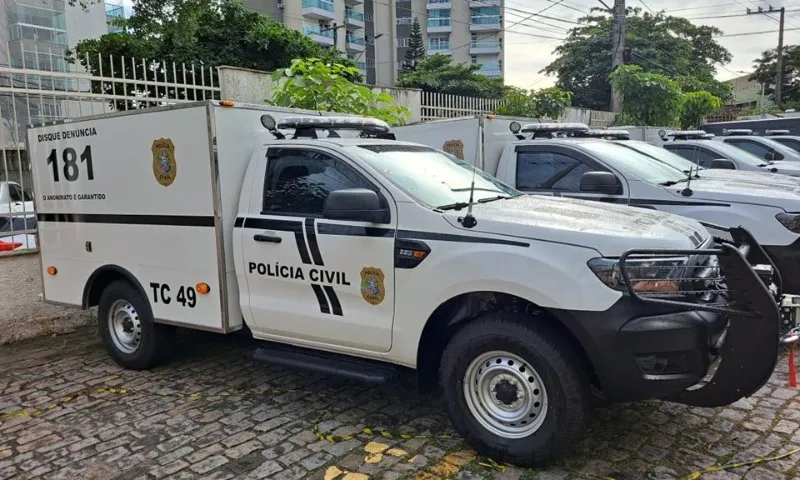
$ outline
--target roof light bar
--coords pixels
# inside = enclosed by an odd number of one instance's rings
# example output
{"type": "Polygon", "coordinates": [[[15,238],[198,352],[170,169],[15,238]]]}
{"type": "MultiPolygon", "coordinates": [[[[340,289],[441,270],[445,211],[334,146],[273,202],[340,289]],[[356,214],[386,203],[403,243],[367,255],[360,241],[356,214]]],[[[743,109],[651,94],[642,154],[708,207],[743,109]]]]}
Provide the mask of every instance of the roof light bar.
{"type": "Polygon", "coordinates": [[[582,123],[538,123],[536,124],[527,124],[522,127],[521,132],[524,133],[556,133],[579,132],[585,132],[590,130],[586,124],[582,123]]]}
{"type": "Polygon", "coordinates": [[[309,128],[331,130],[355,130],[375,134],[382,134],[390,132],[390,126],[385,122],[378,119],[365,117],[307,116],[299,116],[297,117],[288,117],[277,121],[277,129],[296,129],[309,128]]]}
{"type": "Polygon", "coordinates": [[[703,130],[681,130],[666,132],[662,130],[658,132],[660,137],[664,138],[669,137],[673,137],[674,140],[703,139],[708,139],[713,138],[713,134],[709,134],[703,130]]]}
{"type": "Polygon", "coordinates": [[[791,134],[790,130],[786,129],[780,129],[778,130],[765,130],[765,135],[768,136],[772,136],[789,135],[791,134]]]}
{"type": "Polygon", "coordinates": [[[616,139],[630,139],[630,133],[626,130],[621,130],[591,129],[584,132],[576,132],[575,137],[589,137],[593,138],[616,139]]]}
{"type": "Polygon", "coordinates": [[[727,136],[732,135],[752,135],[753,131],[750,129],[723,129],[723,135],[727,136]]]}

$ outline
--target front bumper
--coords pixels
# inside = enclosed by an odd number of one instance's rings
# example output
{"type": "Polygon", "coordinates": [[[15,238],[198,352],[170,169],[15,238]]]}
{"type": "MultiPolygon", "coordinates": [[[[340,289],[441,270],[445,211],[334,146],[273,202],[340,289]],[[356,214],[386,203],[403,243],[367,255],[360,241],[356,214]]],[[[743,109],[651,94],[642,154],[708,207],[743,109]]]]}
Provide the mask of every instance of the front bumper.
{"type": "MultiPolygon", "coordinates": [[[[752,394],[764,385],[771,375],[777,362],[780,336],[787,330],[781,326],[777,300],[782,292],[780,275],[775,274],[777,285],[757,273],[747,259],[759,265],[769,261],[762,249],[744,229],[731,229],[735,242],[719,242],[710,248],[690,251],[631,250],[620,257],[620,270],[629,291],[606,312],[554,312],[576,335],[587,351],[603,390],[612,401],[627,401],[660,398],[689,405],[708,407],[727,405],[752,394]],[[687,295],[682,292],[667,299],[664,294],[645,293],[634,290],[625,260],[632,255],[652,256],[667,255],[702,255],[718,259],[719,280],[701,282],[709,292],[716,292],[711,297],[698,294],[687,295]]],[[[685,279],[694,288],[698,283],[692,274],[685,279]]]]}
{"type": "Polygon", "coordinates": [[[788,245],[780,246],[763,246],[780,273],[783,283],[783,291],[790,294],[800,295],[800,239],[788,245]]]}

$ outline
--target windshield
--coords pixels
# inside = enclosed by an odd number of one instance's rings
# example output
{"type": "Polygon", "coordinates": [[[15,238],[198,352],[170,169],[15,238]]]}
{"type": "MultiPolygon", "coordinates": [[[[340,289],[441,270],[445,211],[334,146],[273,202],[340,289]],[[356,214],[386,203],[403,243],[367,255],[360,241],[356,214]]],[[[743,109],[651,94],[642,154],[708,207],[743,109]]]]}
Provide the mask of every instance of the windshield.
{"type": "Polygon", "coordinates": [[[594,154],[603,161],[613,167],[653,184],[670,184],[681,181],[686,180],[687,176],[680,170],[667,165],[653,158],[616,143],[605,141],[583,142],[580,145],[594,154]]]}
{"type": "MultiPolygon", "coordinates": [[[[469,201],[470,187],[473,180],[473,169],[470,164],[428,147],[409,145],[367,145],[348,147],[348,149],[378,171],[388,180],[423,204],[434,207],[440,207],[469,201]]],[[[473,199],[477,202],[483,200],[521,195],[516,190],[494,178],[479,169],[474,169],[475,190],[473,199]]]]}
{"type": "Polygon", "coordinates": [[[786,146],[800,153],[800,140],[794,138],[780,137],[774,137],[773,140],[786,146]]]}
{"type": "Polygon", "coordinates": [[[688,173],[690,169],[695,170],[702,170],[703,168],[686,159],[663,148],[645,142],[633,141],[624,141],[618,143],[621,145],[651,157],[674,168],[688,173]]]}
{"type": "Polygon", "coordinates": [[[717,141],[715,141],[710,147],[716,152],[721,154],[721,158],[724,157],[735,161],[735,162],[753,166],[763,166],[767,163],[765,160],[742,149],[733,145],[717,141]]]}

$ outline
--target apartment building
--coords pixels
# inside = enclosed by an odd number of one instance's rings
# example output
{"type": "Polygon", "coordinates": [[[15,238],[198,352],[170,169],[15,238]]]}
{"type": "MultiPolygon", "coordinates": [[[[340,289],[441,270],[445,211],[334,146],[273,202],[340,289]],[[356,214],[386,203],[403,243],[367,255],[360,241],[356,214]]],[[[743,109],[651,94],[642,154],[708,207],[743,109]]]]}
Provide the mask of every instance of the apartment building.
{"type": "Polygon", "coordinates": [[[414,18],[419,19],[428,54],[443,53],[451,56],[454,61],[481,65],[480,73],[492,77],[503,77],[502,9],[504,0],[245,0],[245,5],[252,10],[265,13],[290,28],[301,31],[321,45],[339,49],[356,62],[369,84],[393,85],[403,68],[414,18]]]}

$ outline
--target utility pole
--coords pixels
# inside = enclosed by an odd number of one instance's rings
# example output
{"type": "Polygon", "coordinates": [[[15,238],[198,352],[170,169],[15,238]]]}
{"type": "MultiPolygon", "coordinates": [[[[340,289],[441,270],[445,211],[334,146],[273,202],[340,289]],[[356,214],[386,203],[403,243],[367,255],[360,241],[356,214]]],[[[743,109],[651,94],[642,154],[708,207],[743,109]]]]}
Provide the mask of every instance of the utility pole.
{"type": "Polygon", "coordinates": [[[749,8],[745,9],[747,14],[761,14],[766,15],[770,13],[780,12],[778,44],[776,63],[775,99],[776,105],[781,109],[782,103],[783,62],[783,40],[784,30],[785,8],[775,9],[771,6],[766,11],[761,7],[754,11],[749,8]]]}
{"type": "MultiPolygon", "coordinates": [[[[626,9],[625,0],[614,0],[612,35],[612,71],[624,63],[625,35],[626,9]]],[[[612,92],[611,111],[620,113],[623,99],[621,95],[612,84],[612,92]]]]}

